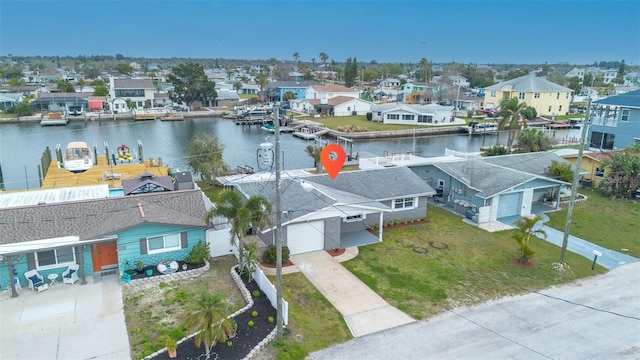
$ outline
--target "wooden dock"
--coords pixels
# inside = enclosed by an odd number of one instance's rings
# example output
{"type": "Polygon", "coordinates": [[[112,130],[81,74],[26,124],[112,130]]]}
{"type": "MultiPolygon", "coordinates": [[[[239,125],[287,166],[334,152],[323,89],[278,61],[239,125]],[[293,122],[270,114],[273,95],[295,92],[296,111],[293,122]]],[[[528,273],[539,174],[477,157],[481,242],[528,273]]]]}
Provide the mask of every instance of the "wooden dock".
{"type": "Polygon", "coordinates": [[[320,130],[316,129],[312,129],[305,127],[304,127],[295,131],[292,135],[306,140],[313,140],[324,134],[328,132],[328,129],[324,129],[320,130]]]}
{"type": "Polygon", "coordinates": [[[91,185],[106,184],[111,188],[118,188],[122,187],[122,179],[133,179],[139,177],[143,172],[148,172],[156,176],[164,176],[168,175],[168,166],[160,166],[156,160],[146,160],[142,163],[137,162],[127,163],[117,163],[112,166],[108,165],[106,156],[102,155],[98,157],[98,163],[83,173],[73,173],[59,166],[56,158],[51,161],[47,174],[42,183],[41,188],[46,189],[71,187],[91,185]]]}
{"type": "Polygon", "coordinates": [[[69,121],[67,116],[63,114],[59,113],[49,113],[47,116],[42,118],[39,125],[44,126],[65,125],[67,125],[69,121]]]}
{"type": "Polygon", "coordinates": [[[134,121],[155,120],[156,120],[156,114],[154,113],[136,113],[134,117],[134,121]]]}

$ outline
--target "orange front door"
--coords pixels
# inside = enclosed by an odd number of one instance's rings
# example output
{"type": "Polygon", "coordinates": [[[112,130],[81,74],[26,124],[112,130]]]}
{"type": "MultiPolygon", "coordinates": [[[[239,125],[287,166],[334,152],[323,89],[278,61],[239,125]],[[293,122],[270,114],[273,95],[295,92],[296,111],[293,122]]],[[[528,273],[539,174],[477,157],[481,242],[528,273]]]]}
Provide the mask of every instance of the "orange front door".
{"type": "Polygon", "coordinates": [[[93,272],[100,272],[103,266],[110,265],[117,265],[118,262],[117,257],[117,245],[115,240],[110,242],[97,243],[92,245],[92,250],[93,272]]]}

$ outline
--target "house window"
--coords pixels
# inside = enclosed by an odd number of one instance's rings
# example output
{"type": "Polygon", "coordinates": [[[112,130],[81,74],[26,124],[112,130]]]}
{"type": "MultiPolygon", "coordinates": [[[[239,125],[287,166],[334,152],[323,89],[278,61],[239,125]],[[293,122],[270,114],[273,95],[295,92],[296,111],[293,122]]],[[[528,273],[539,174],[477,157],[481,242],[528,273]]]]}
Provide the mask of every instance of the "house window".
{"type": "Polygon", "coordinates": [[[559,99],[560,98],[560,94],[558,91],[556,99],[559,99]]]}
{"type": "Polygon", "coordinates": [[[414,208],[417,202],[415,198],[401,198],[399,199],[394,199],[394,204],[393,208],[396,209],[410,208],[414,208]]]}
{"type": "Polygon", "coordinates": [[[382,116],[382,113],[380,112],[376,113],[379,115],[377,116],[382,116]]]}
{"type": "Polygon", "coordinates": [[[347,107],[347,110],[350,111],[351,109],[351,107],[347,107]]]}
{"type": "Polygon", "coordinates": [[[604,168],[596,168],[595,171],[595,176],[598,177],[604,177],[604,168]]]}
{"type": "Polygon", "coordinates": [[[564,98],[569,99],[569,94],[567,91],[566,96],[566,97],[564,98]]]}
{"type": "Polygon", "coordinates": [[[398,120],[399,118],[399,114],[387,114],[387,119],[390,120],[398,120]]]}
{"type": "Polygon", "coordinates": [[[551,112],[552,110],[552,106],[549,106],[548,108],[548,112],[551,112]]]}
{"type": "Polygon", "coordinates": [[[534,93],[534,98],[540,98],[540,93],[534,93]]]}
{"type": "Polygon", "coordinates": [[[559,108],[559,112],[563,111],[562,110],[562,105],[560,105],[559,108]]]}
{"type": "Polygon", "coordinates": [[[418,123],[432,123],[433,119],[433,116],[429,115],[419,115],[418,118],[418,123]]]}
{"type": "Polygon", "coordinates": [[[178,250],[181,248],[180,238],[180,234],[173,234],[169,235],[150,237],[147,238],[147,244],[148,254],[152,254],[178,250]]]}
{"type": "Polygon", "coordinates": [[[624,122],[628,122],[629,118],[630,109],[622,109],[621,114],[621,121],[624,122]]]}
{"type": "Polygon", "coordinates": [[[524,92],[520,92],[518,96],[519,99],[525,99],[525,94],[524,92]]]}
{"type": "Polygon", "coordinates": [[[490,96],[492,97],[496,97],[496,92],[497,91],[493,90],[490,92],[490,96]]]}
{"type": "Polygon", "coordinates": [[[59,266],[64,265],[76,263],[75,256],[74,252],[72,247],[67,247],[63,248],[59,248],[50,250],[35,252],[36,267],[39,269],[43,269],[59,267],[59,266]]]}
{"type": "Polygon", "coordinates": [[[403,114],[402,116],[402,120],[414,120],[414,115],[407,114],[403,114]]]}

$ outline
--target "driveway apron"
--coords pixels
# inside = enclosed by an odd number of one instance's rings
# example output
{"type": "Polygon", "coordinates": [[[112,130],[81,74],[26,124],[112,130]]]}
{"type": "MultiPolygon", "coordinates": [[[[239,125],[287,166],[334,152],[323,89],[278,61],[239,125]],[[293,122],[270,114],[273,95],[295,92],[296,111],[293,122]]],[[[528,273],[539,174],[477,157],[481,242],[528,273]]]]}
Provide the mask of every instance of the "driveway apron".
{"type": "Polygon", "coordinates": [[[17,298],[11,298],[9,293],[3,293],[0,302],[0,359],[130,359],[129,344],[123,309],[121,288],[118,279],[82,285],[78,283],[73,285],[59,284],[50,286],[48,290],[38,293],[22,288],[17,298]]]}
{"type": "Polygon", "coordinates": [[[325,251],[317,251],[291,256],[290,259],[310,281],[332,304],[343,316],[354,338],[387,329],[414,322],[414,319],[392,306],[362,282],[325,251]]]}

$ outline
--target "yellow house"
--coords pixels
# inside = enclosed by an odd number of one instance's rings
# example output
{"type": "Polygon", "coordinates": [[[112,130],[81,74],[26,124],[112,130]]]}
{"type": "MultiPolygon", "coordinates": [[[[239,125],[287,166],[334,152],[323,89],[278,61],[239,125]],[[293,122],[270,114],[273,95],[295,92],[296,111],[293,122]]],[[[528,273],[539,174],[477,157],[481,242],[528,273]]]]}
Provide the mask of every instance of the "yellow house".
{"type": "MultiPolygon", "coordinates": [[[[609,169],[602,166],[602,161],[610,159],[610,153],[623,151],[621,150],[614,150],[616,151],[604,152],[587,152],[583,153],[581,168],[588,173],[581,176],[581,181],[584,186],[586,180],[591,181],[592,187],[596,188],[599,187],[601,181],[608,175],[609,169]]],[[[575,165],[577,161],[578,154],[576,153],[562,155],[563,158],[575,165]]]]}
{"type": "Polygon", "coordinates": [[[536,109],[538,115],[543,116],[549,116],[564,115],[568,114],[569,107],[572,97],[572,90],[539,77],[530,74],[493,85],[486,88],[485,91],[484,103],[486,108],[497,108],[502,99],[514,97],[536,109]]]}

